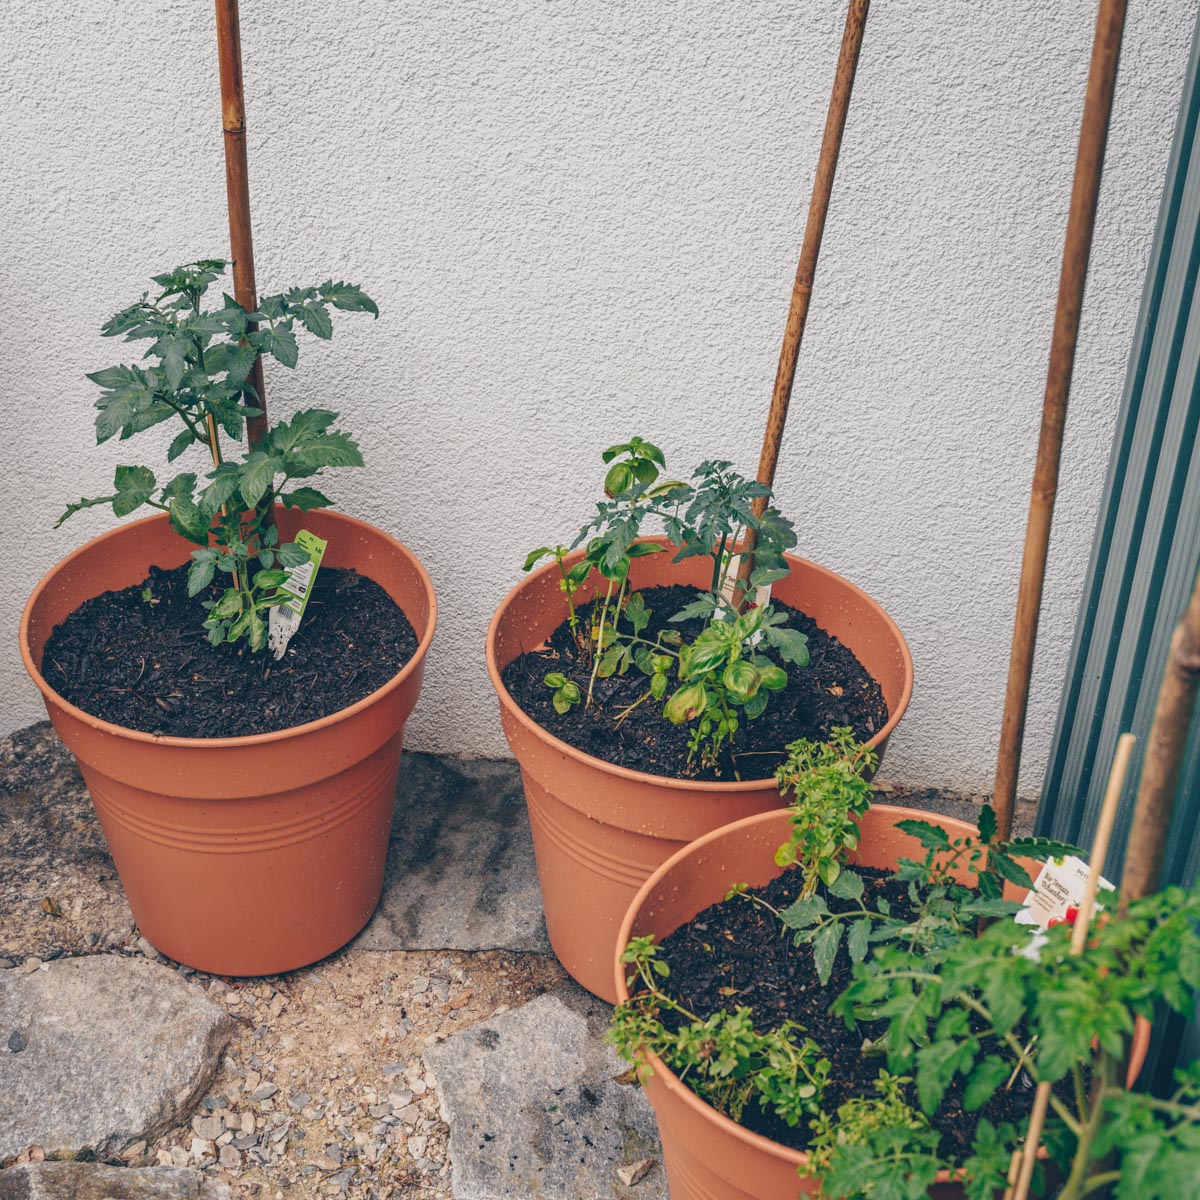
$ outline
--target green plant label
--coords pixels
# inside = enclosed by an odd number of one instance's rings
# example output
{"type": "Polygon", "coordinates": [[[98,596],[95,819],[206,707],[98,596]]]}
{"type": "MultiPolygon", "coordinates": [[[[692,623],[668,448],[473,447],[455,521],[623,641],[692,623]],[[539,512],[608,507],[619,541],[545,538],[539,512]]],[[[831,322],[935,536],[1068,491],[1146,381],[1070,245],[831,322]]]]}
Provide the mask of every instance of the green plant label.
{"type": "Polygon", "coordinates": [[[300,530],[293,541],[308,554],[308,560],[292,568],[278,590],[288,598],[271,608],[269,616],[269,644],[278,660],[282,658],[288,643],[299,626],[327,546],[327,541],[306,530],[300,530]]]}

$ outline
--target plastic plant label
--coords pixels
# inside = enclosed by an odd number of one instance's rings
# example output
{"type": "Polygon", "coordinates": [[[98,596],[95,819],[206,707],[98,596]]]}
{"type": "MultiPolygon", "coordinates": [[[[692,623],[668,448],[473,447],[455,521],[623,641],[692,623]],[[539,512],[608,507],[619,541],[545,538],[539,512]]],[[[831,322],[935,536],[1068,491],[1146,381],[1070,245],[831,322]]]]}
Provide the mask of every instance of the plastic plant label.
{"type": "MultiPolygon", "coordinates": [[[[1053,923],[1069,922],[1069,909],[1078,909],[1084,897],[1089,870],[1088,863],[1077,857],[1071,856],[1060,860],[1050,860],[1043,867],[1032,890],[1025,897],[1025,907],[1014,918],[1016,923],[1031,927],[1034,936],[1021,952],[1032,958],[1037,958],[1046,939],[1043,932],[1053,923]]],[[[1114,885],[1102,877],[1099,882],[1100,890],[1115,891],[1114,885]]],[[[1098,896],[1096,907],[1098,911],[1102,906],[1098,896]]]]}
{"type": "MultiPolygon", "coordinates": [[[[742,556],[738,555],[731,556],[727,555],[728,564],[725,569],[724,581],[721,587],[721,598],[732,607],[737,586],[737,576],[742,556]]],[[[770,603],[771,595],[771,585],[757,587],[752,604],[756,607],[764,607],[770,603]]],[[[759,630],[752,637],[751,644],[756,644],[762,639],[762,634],[759,630]]]]}
{"type": "Polygon", "coordinates": [[[299,626],[327,545],[326,541],[306,530],[299,530],[293,541],[309,555],[308,561],[291,568],[288,577],[278,590],[289,598],[269,610],[269,644],[277,661],[282,658],[289,642],[299,626]]]}
{"type": "MultiPolygon", "coordinates": [[[[1078,857],[1071,856],[1059,861],[1052,860],[1046,863],[1038,877],[1035,887],[1026,897],[1026,912],[1040,928],[1046,929],[1051,921],[1067,919],[1067,908],[1081,906],[1089,872],[1088,864],[1078,857]]],[[[1115,890],[1113,884],[1101,877],[1100,889],[1115,890]]]]}

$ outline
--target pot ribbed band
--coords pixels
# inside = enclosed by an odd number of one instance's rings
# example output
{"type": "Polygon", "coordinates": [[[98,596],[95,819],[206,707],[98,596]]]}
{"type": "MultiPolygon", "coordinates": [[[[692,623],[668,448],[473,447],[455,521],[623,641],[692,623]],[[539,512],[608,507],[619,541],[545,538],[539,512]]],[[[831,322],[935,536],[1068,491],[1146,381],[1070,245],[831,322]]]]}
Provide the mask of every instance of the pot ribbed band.
{"type": "MultiPolygon", "coordinates": [[[[617,855],[598,849],[594,842],[582,839],[557,815],[556,810],[574,812],[526,778],[525,782],[527,803],[534,835],[545,837],[587,872],[624,886],[636,892],[661,862],[661,857],[632,861],[627,854],[617,855]]],[[[594,826],[601,825],[584,817],[594,826]]]]}
{"type": "MultiPolygon", "coordinates": [[[[394,789],[399,760],[399,747],[388,755],[377,770],[351,794],[340,796],[335,803],[296,818],[250,826],[238,825],[235,830],[225,831],[211,824],[200,827],[190,827],[152,817],[116,797],[109,786],[114,782],[92,771],[85,772],[88,788],[103,823],[111,822],[137,837],[169,849],[196,854],[219,854],[256,853],[283,848],[322,836],[357,817],[394,789]]],[[[214,800],[211,807],[218,813],[222,801],[214,800]]]]}

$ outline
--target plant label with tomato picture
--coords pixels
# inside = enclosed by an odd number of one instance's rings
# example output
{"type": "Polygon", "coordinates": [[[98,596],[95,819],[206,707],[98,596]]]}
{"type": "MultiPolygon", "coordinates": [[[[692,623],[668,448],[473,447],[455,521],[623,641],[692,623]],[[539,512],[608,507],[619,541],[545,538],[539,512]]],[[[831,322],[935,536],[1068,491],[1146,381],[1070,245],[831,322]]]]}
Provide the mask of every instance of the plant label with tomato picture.
{"type": "MultiPolygon", "coordinates": [[[[1063,924],[1074,925],[1085,893],[1089,870],[1088,864],[1079,857],[1069,856],[1061,859],[1051,859],[1045,863],[1033,889],[1026,895],[1024,908],[1013,918],[1018,924],[1031,927],[1034,935],[1029,944],[1021,952],[1034,959],[1039,956],[1041,947],[1046,941],[1044,931],[1053,926],[1063,924]]],[[[1101,876],[1100,889],[1115,891],[1114,885],[1101,876]]],[[[1097,898],[1096,910],[1104,907],[1097,898]]]]}

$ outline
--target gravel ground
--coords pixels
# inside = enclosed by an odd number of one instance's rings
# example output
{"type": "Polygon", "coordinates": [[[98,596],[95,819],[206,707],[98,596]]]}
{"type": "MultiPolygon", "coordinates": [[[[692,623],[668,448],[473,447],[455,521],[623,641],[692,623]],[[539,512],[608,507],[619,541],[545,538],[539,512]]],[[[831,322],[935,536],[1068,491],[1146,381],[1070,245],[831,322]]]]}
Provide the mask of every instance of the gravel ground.
{"type": "MultiPolygon", "coordinates": [[[[239,1025],[213,1085],[190,1120],[149,1145],[136,1141],[115,1160],[135,1167],[157,1164],[193,1167],[231,1186],[232,1196],[297,1200],[336,1197],[369,1200],[409,1197],[449,1200],[447,1129],[440,1114],[436,1079],[421,1065],[425,1047],[461,1029],[520,1005],[566,980],[555,959],[535,955],[487,951],[470,954],[458,952],[349,952],[284,977],[240,981],[177,969],[227,1010],[239,1025]]],[[[109,953],[145,954],[163,962],[144,941],[134,935],[109,953]]],[[[35,970],[38,960],[30,956],[9,969],[35,970]]]]}

